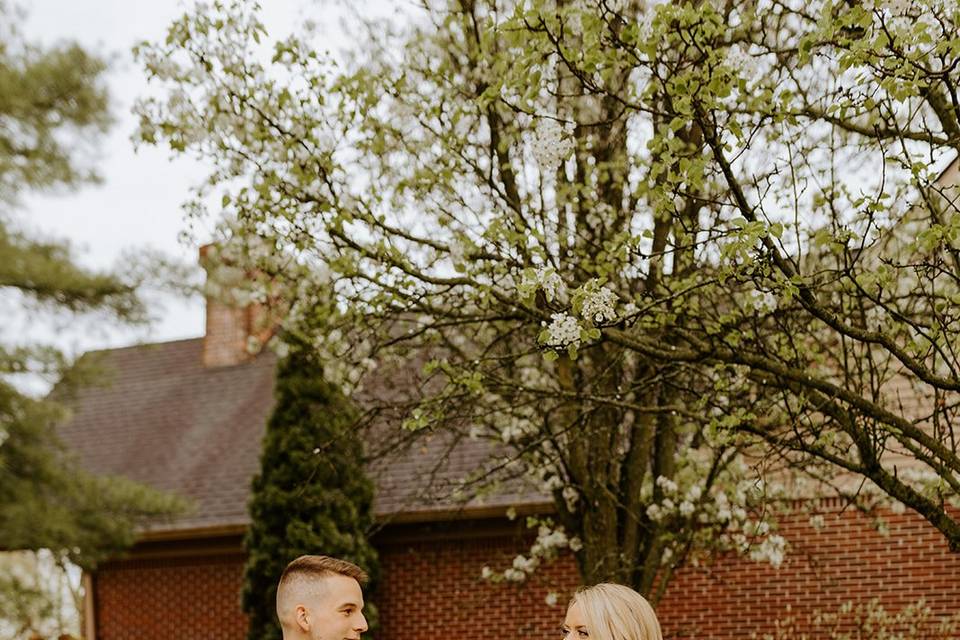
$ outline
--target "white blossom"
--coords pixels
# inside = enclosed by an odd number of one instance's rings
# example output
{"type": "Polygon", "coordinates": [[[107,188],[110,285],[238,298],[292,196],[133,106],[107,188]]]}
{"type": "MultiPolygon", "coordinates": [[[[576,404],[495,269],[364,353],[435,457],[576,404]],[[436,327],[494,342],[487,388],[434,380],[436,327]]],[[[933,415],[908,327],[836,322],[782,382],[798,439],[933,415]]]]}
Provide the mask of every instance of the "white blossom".
{"type": "Polygon", "coordinates": [[[520,439],[523,435],[523,430],[517,423],[512,423],[501,429],[501,438],[504,443],[509,444],[509,443],[520,439]]]}
{"type": "Polygon", "coordinates": [[[552,607],[557,605],[558,601],[558,594],[554,592],[549,592],[545,598],[545,602],[548,606],[552,607]]]}
{"type": "Polygon", "coordinates": [[[527,558],[523,555],[519,555],[514,558],[513,564],[513,568],[528,574],[534,571],[539,563],[535,557],[527,558]]]}
{"type": "Polygon", "coordinates": [[[694,505],[690,502],[685,500],[679,505],[679,510],[680,514],[686,517],[690,516],[694,511],[694,505]]]}
{"type": "Polygon", "coordinates": [[[564,294],[564,284],[561,277],[553,267],[541,267],[532,271],[526,270],[521,280],[520,290],[529,294],[533,293],[538,289],[542,289],[548,302],[561,299],[564,294]]]}
{"type": "Polygon", "coordinates": [[[560,312],[551,315],[552,321],[548,328],[548,335],[547,344],[552,346],[565,347],[570,345],[579,346],[580,342],[580,326],[578,320],[564,312],[560,312]]]}
{"type": "Polygon", "coordinates": [[[652,504],[647,507],[646,512],[647,515],[652,521],[657,522],[662,518],[664,514],[659,505],[655,504],[652,504]]]}
{"type": "Polygon", "coordinates": [[[537,273],[540,284],[548,301],[552,301],[559,298],[564,286],[563,281],[559,274],[552,268],[546,269],[539,269],[537,273]]]}
{"type": "Polygon", "coordinates": [[[613,291],[605,287],[599,286],[599,282],[595,279],[585,285],[585,294],[582,301],[581,312],[582,317],[592,322],[598,323],[617,320],[617,315],[615,308],[618,298],[613,291]]]}
{"type": "Polygon", "coordinates": [[[503,578],[508,581],[513,582],[521,582],[525,580],[526,576],[524,572],[514,568],[510,568],[503,572],[503,578]]]}
{"type": "Polygon", "coordinates": [[[757,312],[766,313],[774,311],[777,307],[777,297],[771,292],[765,292],[755,291],[750,293],[748,302],[757,312]]]}
{"type": "Polygon", "coordinates": [[[549,557],[554,557],[558,549],[566,548],[569,544],[569,540],[563,528],[554,529],[545,525],[541,525],[539,529],[537,539],[531,549],[532,556],[536,558],[549,557]]]}
{"type": "Polygon", "coordinates": [[[676,483],[671,479],[661,475],[657,477],[656,482],[657,486],[661,488],[663,492],[669,495],[675,494],[678,488],[676,483]]]}
{"type": "Polygon", "coordinates": [[[751,558],[757,561],[767,561],[776,568],[780,567],[784,559],[785,554],[786,540],[781,536],[775,534],[767,537],[762,541],[760,545],[752,550],[750,554],[751,558]]]}
{"type": "Polygon", "coordinates": [[[914,4],[914,3],[909,0],[880,0],[877,4],[877,8],[888,11],[891,15],[902,15],[909,11],[914,4]]]}
{"type": "Polygon", "coordinates": [[[574,148],[574,142],[570,135],[572,131],[572,125],[562,125],[556,120],[549,118],[543,118],[538,121],[531,142],[532,152],[539,165],[544,172],[551,172],[557,169],[571,154],[574,148]]]}
{"type": "Polygon", "coordinates": [[[547,475],[540,484],[540,487],[544,492],[549,493],[563,486],[563,482],[561,478],[555,474],[547,475]]]}

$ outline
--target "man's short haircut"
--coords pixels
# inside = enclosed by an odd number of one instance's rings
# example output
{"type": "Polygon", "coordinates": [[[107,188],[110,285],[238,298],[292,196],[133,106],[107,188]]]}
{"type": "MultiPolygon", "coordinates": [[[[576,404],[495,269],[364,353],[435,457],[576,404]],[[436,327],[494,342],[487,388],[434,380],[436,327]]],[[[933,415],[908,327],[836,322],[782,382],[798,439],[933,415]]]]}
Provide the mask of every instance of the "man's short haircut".
{"type": "Polygon", "coordinates": [[[369,580],[368,574],[355,564],[344,560],[320,555],[304,555],[297,558],[288,564],[280,578],[279,585],[283,585],[294,578],[303,577],[323,578],[333,575],[341,575],[355,579],[361,585],[366,585],[369,580]]]}

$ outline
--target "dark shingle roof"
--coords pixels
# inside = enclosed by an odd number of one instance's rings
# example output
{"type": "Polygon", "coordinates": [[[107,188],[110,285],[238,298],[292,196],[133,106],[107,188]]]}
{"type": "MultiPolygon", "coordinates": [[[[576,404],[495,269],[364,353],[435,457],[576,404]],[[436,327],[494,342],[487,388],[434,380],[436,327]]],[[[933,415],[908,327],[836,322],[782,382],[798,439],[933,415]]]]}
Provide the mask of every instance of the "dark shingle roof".
{"type": "MultiPolygon", "coordinates": [[[[146,529],[151,534],[242,526],[249,522],[246,509],[251,478],[259,469],[259,455],[266,422],[272,408],[276,357],[266,351],[245,364],[207,369],[201,362],[202,339],[191,339],[88,353],[106,370],[106,384],[82,388],[69,403],[72,413],[58,433],[88,470],[102,474],[119,475],[190,498],[195,508],[175,521],[157,522],[146,529]]],[[[464,510],[476,513],[517,505],[544,504],[548,499],[519,486],[507,486],[492,496],[464,501],[450,496],[458,481],[479,469],[494,451],[487,442],[441,434],[425,434],[371,465],[370,471],[376,484],[375,512],[380,519],[423,520],[451,517],[464,510]]]]}

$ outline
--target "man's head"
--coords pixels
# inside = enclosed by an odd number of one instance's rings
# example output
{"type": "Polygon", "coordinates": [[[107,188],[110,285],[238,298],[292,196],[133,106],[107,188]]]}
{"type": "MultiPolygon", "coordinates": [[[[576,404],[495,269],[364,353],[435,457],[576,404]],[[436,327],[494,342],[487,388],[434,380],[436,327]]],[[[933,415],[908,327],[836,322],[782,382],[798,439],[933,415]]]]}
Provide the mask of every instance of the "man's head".
{"type": "Polygon", "coordinates": [[[368,579],[367,574],[357,566],[349,562],[324,556],[304,555],[288,564],[281,577],[277,592],[277,614],[281,624],[284,640],[357,640],[368,627],[362,612],[363,602],[361,587],[368,579]]]}

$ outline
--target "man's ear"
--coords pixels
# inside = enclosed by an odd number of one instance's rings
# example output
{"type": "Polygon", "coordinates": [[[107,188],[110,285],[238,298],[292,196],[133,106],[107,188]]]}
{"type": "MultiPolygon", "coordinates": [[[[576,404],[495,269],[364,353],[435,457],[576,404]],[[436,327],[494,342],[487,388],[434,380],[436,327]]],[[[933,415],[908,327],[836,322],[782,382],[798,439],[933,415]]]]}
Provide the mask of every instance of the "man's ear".
{"type": "Polygon", "coordinates": [[[297,605],[295,611],[295,621],[302,631],[307,632],[310,630],[309,612],[304,605],[297,605]]]}

